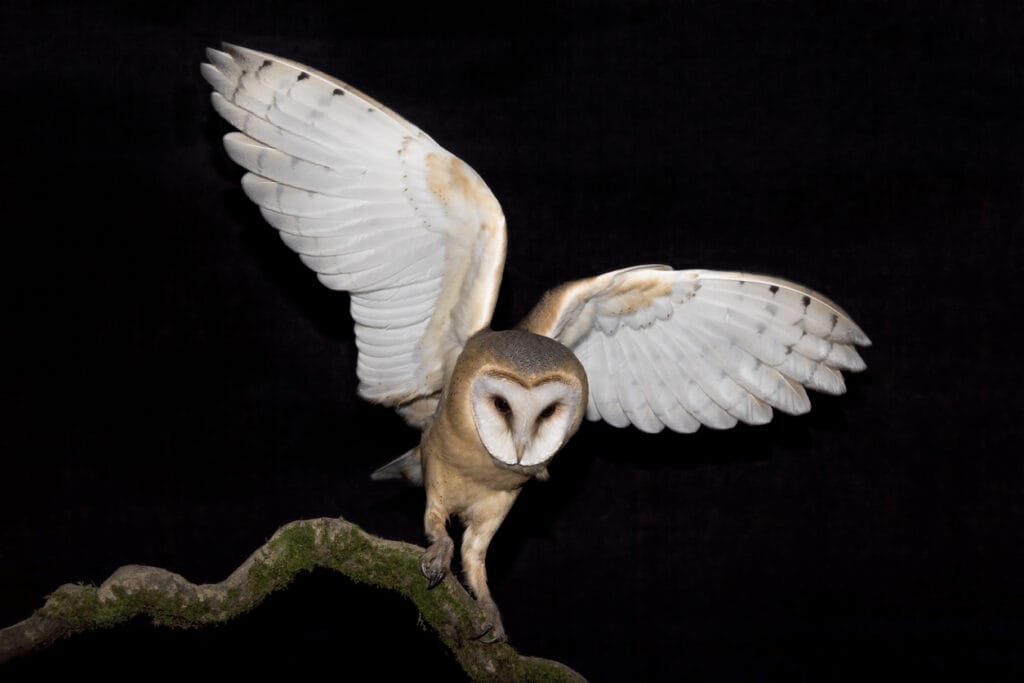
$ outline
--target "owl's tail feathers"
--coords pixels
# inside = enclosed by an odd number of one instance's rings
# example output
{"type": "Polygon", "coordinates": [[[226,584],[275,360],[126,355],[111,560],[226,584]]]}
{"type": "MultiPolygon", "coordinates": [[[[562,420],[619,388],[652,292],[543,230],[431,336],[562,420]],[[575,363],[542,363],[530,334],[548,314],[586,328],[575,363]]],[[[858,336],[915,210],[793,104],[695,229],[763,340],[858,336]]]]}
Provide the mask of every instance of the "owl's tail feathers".
{"type": "Polygon", "coordinates": [[[416,447],[374,471],[371,475],[371,479],[376,481],[394,479],[403,479],[414,485],[423,486],[423,474],[419,447],[416,447]]]}

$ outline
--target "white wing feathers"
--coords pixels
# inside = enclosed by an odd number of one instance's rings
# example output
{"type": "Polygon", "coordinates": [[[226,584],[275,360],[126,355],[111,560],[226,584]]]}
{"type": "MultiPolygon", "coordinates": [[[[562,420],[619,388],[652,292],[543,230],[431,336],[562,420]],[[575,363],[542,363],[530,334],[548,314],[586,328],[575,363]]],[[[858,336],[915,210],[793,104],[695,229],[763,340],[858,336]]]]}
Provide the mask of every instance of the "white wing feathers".
{"type": "MultiPolygon", "coordinates": [[[[360,394],[372,401],[397,406],[414,425],[425,423],[465,341],[491,320],[505,255],[505,220],[496,199],[476,173],[409,122],[352,87],[300,64],[229,44],[223,51],[211,50],[201,72],[214,89],[212,100],[216,111],[240,131],[224,136],[227,153],[244,168],[243,189],[285,241],[329,288],[350,291],[359,357],[360,394]]],[[[587,370],[590,386],[588,417],[620,426],[633,424],[646,431],[694,431],[701,424],[726,429],[740,421],[759,425],[770,420],[773,408],[796,414],[810,410],[805,386],[834,395],[846,390],[840,371],[865,368],[854,347],[871,343],[842,310],[822,296],[785,280],[739,273],[637,267],[571,283],[549,292],[520,327],[558,340],[574,350],[587,370]]]]}
{"type": "Polygon", "coordinates": [[[808,412],[810,405],[804,386],[835,395],[846,391],[840,370],[859,371],[866,367],[853,345],[870,345],[869,339],[840,308],[821,295],[794,283],[759,275],[698,270],[674,271],[665,266],[628,268],[568,284],[548,293],[520,327],[556,339],[573,349],[587,370],[590,388],[588,417],[621,427],[632,424],[649,433],[668,427],[678,432],[693,432],[700,424],[727,429],[739,421],[760,425],[771,420],[773,408],[792,414],[808,412]]]}
{"type": "MultiPolygon", "coordinates": [[[[283,239],[329,288],[350,291],[359,357],[360,394],[385,405],[407,404],[439,391],[466,339],[491,320],[505,255],[505,220],[496,199],[474,171],[400,116],[344,83],[302,65],[245,48],[225,44],[224,51],[208,50],[209,63],[200,68],[213,89],[214,109],[241,132],[227,134],[224,140],[229,157],[248,170],[242,187],[283,239]]],[[[420,411],[412,411],[411,422],[421,421],[420,411]]]]}

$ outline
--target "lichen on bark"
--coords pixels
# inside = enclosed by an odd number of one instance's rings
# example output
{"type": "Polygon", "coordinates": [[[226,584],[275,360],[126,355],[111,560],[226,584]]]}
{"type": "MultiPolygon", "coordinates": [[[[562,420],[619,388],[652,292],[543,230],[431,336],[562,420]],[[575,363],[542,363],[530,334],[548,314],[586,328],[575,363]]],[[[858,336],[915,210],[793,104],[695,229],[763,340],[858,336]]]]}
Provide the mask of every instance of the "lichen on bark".
{"type": "Polygon", "coordinates": [[[0,663],[42,648],[64,638],[89,631],[113,627],[140,616],[149,616],[156,625],[190,629],[229,620],[258,606],[268,595],[287,586],[299,574],[319,567],[340,572],[354,581],[398,592],[415,604],[424,622],[433,630],[473,680],[584,681],[578,673],[557,661],[522,656],[507,643],[487,644],[471,636],[479,631],[483,618],[474,600],[452,575],[430,591],[418,568],[423,549],[414,545],[373,536],[340,517],[294,521],[282,527],[226,579],[216,584],[194,584],[181,576],[161,568],[131,565],[119,568],[99,586],[66,583],[49,596],[44,605],[24,621],[0,630],[0,663]]]}

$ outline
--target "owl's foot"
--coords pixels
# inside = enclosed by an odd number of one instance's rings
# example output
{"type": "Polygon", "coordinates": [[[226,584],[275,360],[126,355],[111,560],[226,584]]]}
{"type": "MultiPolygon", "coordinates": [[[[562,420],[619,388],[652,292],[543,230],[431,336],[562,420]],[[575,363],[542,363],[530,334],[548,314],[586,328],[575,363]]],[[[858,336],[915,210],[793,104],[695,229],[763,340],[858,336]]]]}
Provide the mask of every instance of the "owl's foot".
{"type": "Polygon", "coordinates": [[[428,579],[428,589],[433,588],[441,582],[449,569],[454,547],[452,538],[445,536],[432,543],[422,557],[420,565],[422,574],[428,579]]]}
{"type": "Polygon", "coordinates": [[[491,600],[481,600],[478,603],[484,614],[484,623],[480,632],[472,637],[485,643],[497,643],[506,641],[507,637],[497,605],[491,600]]]}

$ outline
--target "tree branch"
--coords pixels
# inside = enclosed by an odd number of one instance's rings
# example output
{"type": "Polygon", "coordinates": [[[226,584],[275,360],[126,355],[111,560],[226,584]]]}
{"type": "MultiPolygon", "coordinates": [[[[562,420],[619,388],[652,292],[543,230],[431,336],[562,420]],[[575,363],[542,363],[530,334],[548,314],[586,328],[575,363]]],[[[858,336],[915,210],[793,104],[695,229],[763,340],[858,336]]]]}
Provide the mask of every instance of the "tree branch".
{"type": "Polygon", "coordinates": [[[0,663],[48,646],[59,639],[93,630],[112,627],[138,616],[150,616],[155,624],[174,627],[193,627],[227,621],[258,606],[268,595],[288,585],[298,573],[322,567],[338,571],[353,580],[398,592],[414,603],[425,621],[438,635],[468,675],[475,680],[519,680],[584,681],[578,673],[557,661],[521,656],[509,644],[488,644],[473,638],[484,619],[474,600],[450,573],[441,584],[428,591],[418,564],[424,549],[411,544],[379,538],[340,518],[320,518],[292,522],[282,527],[225,580],[215,584],[194,584],[179,575],[160,568],[135,565],[120,567],[99,587],[77,584],[64,584],[48,597],[44,605],[25,620],[0,630],[0,663]]]}

